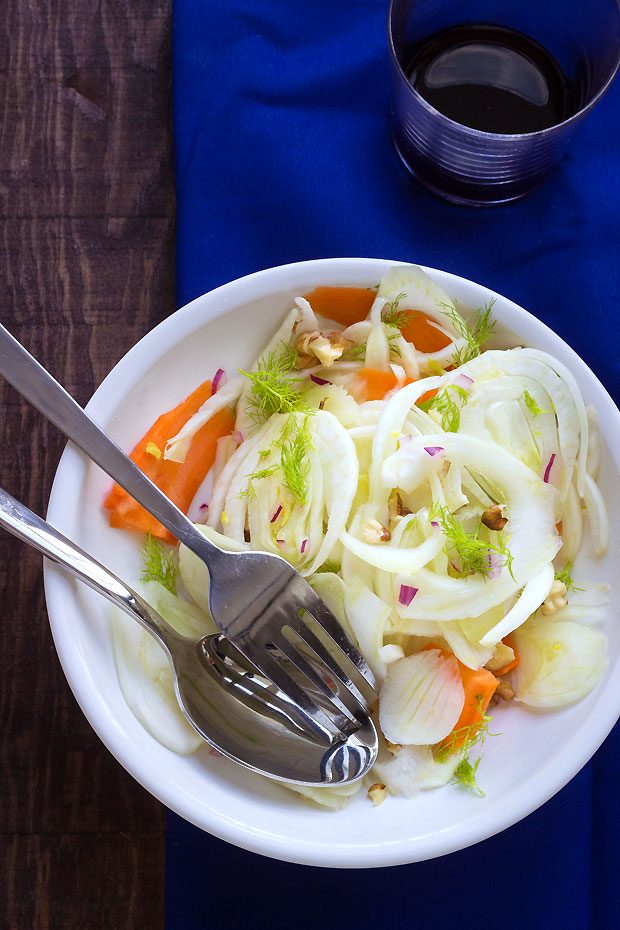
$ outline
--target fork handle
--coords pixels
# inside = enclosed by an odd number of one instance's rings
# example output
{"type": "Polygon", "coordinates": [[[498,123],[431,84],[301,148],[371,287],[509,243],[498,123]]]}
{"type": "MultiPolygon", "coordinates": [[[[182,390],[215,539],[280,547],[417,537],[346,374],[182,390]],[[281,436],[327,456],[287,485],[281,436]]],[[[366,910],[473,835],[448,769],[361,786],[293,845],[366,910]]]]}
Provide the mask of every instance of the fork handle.
{"type": "Polygon", "coordinates": [[[199,532],[192,523],[103,431],[39,362],[0,323],[0,374],[30,403],[162,524],[178,539],[211,567],[215,559],[224,555],[223,551],[199,532]]]}
{"type": "Polygon", "coordinates": [[[0,525],[14,535],[65,569],[128,613],[152,634],[169,655],[171,648],[180,637],[175,630],[149,606],[147,602],[111,572],[40,517],[0,488],[0,525]]]}

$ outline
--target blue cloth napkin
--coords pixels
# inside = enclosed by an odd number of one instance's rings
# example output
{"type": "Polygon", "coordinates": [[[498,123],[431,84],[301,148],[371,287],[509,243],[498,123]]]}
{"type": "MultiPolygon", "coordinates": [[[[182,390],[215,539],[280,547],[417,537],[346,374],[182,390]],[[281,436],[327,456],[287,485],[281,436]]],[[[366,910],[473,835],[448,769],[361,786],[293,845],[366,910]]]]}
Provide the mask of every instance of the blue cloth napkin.
{"type": "MultiPolygon", "coordinates": [[[[179,305],[226,281],[261,268],[302,259],[331,256],[377,256],[433,265],[484,283],[528,308],[573,345],[618,400],[620,396],[620,227],[618,216],[620,186],[620,83],[616,84],[586,121],[577,140],[551,178],[526,200],[508,206],[479,210],[452,206],[435,199],[408,177],[391,148],[388,131],[389,81],[385,28],[387,2],[379,0],[176,0],[174,7],[174,120],[178,208],[177,283],[179,305]]],[[[620,927],[618,880],[620,872],[620,733],[617,728],[587,767],[561,793],[521,823],[480,845],[438,860],[375,872],[315,870],[271,861],[230,847],[170,815],[168,824],[167,929],[327,930],[352,925],[360,930],[497,927],[501,930],[594,930],[620,927]]]]}

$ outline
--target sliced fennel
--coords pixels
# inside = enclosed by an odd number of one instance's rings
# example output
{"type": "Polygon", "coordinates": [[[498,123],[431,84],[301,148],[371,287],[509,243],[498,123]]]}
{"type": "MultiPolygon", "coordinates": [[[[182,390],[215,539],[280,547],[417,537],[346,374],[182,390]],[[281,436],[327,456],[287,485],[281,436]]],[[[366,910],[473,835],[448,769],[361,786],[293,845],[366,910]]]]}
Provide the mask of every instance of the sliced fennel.
{"type": "Polygon", "coordinates": [[[362,782],[359,781],[352,784],[333,787],[326,786],[322,787],[320,786],[316,787],[304,785],[289,784],[283,783],[283,786],[312,802],[320,806],[333,811],[339,810],[346,806],[353,797],[359,793],[362,787],[362,782]]]}
{"type": "Polygon", "coordinates": [[[607,666],[606,653],[606,637],[599,631],[574,622],[558,620],[524,627],[515,633],[515,642],[522,660],[513,675],[516,699],[532,707],[550,709],[562,707],[573,703],[589,694],[600,680],[607,666]]]}
{"type": "Polygon", "coordinates": [[[192,441],[197,432],[218,412],[227,407],[233,407],[241,397],[243,386],[243,379],[237,376],[225,384],[214,394],[210,397],[178,433],[167,441],[164,451],[164,459],[170,460],[180,463],[184,461],[192,441]]]}
{"type": "Polygon", "coordinates": [[[288,415],[306,421],[310,439],[307,450],[307,478],[308,490],[305,501],[300,501],[286,486],[283,470],[283,435],[287,427],[287,416],[273,415],[247,443],[243,443],[227,464],[215,489],[209,510],[209,526],[216,529],[219,525],[226,534],[239,543],[244,542],[247,527],[254,547],[280,555],[293,563],[303,575],[311,575],[329,558],[346,524],[358,485],[358,461],[353,441],[346,430],[332,413],[318,409],[310,416],[303,414],[288,415]],[[264,476],[260,481],[260,492],[249,494],[248,488],[253,476],[262,470],[264,476]]]}
{"type": "MultiPolygon", "coordinates": [[[[153,737],[173,752],[186,755],[195,751],[204,743],[185,718],[177,702],[169,659],[155,639],[117,608],[112,608],[114,653],[120,687],[126,702],[136,717],[153,737]]],[[[150,583],[144,587],[145,597],[173,628],[184,636],[198,637],[214,631],[213,624],[203,611],[182,601],[159,584],[150,583]]]]}
{"type": "Polygon", "coordinates": [[[344,588],[344,608],[351,628],[360,650],[367,660],[378,682],[384,681],[388,665],[383,654],[385,636],[387,631],[390,614],[390,608],[378,597],[357,579],[353,584],[344,588]]]}
{"type": "MultiPolygon", "coordinates": [[[[420,267],[400,266],[385,274],[367,318],[344,328],[317,319],[308,301],[300,296],[247,375],[224,384],[165,446],[165,458],[182,464],[194,434],[223,406],[236,406],[236,431],[218,444],[206,525],[199,529],[226,550],[260,549],[283,556],[308,579],[366,658],[381,687],[378,720],[385,735],[395,746],[383,752],[371,775],[395,794],[410,796],[422,789],[474,777],[461,753],[439,763],[431,748],[451,732],[462,710],[464,693],[459,665],[475,670],[514,654],[502,639],[512,633],[520,663],[510,674],[518,701],[535,708],[554,708],[577,701],[598,683],[605,667],[605,638],[599,630],[607,590],[577,576],[579,590],[568,591],[568,604],[547,617],[541,608],[562,568],[577,558],[588,528],[595,556],[602,557],[609,546],[609,516],[597,482],[602,448],[593,408],[586,408],[572,373],[547,353],[528,348],[479,352],[479,340],[493,329],[483,315],[479,333],[470,332],[451,298],[420,267]],[[300,359],[297,347],[301,333],[334,328],[349,347],[337,358],[300,359]],[[422,311],[450,343],[438,352],[424,353],[404,338],[408,311],[422,311]],[[386,397],[359,403],[362,367],[388,388],[386,397]],[[488,510],[508,521],[500,530],[488,523],[488,510]]],[[[201,743],[177,709],[165,656],[153,640],[121,620],[115,626],[115,650],[123,692],[136,715],[155,736],[175,751],[188,752],[201,743]]],[[[204,564],[182,546],[178,557],[180,581],[196,607],[151,584],[152,603],[180,631],[195,637],[211,629],[208,614],[209,577],[204,564]]],[[[292,789],[324,807],[337,809],[360,789],[357,784],[346,789],[292,789]]],[[[162,560],[151,576],[174,580],[162,560]]]]}
{"type": "Polygon", "coordinates": [[[400,296],[399,305],[400,310],[413,309],[420,310],[437,323],[441,329],[450,334],[451,338],[455,340],[459,338],[459,334],[452,324],[445,310],[455,309],[454,303],[446,292],[440,287],[421,268],[413,266],[396,266],[385,274],[381,280],[378,295],[386,301],[393,301],[400,296]]]}
{"type": "Polygon", "coordinates": [[[416,572],[418,593],[409,606],[400,611],[403,617],[440,621],[465,619],[478,616],[514,595],[539,571],[553,559],[561,544],[554,525],[554,491],[529,469],[504,450],[485,440],[459,434],[438,435],[413,438],[409,446],[443,446],[446,458],[466,468],[479,469],[500,489],[509,519],[509,543],[512,556],[512,574],[504,567],[495,578],[489,579],[474,575],[462,579],[438,574],[425,567],[416,572]]]}

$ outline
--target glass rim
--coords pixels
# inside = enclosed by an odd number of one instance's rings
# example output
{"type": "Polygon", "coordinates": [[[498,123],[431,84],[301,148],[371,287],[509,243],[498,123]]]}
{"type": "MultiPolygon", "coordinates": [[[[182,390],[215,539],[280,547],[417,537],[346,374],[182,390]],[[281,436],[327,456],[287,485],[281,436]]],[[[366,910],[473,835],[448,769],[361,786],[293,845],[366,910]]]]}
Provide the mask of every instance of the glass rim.
{"type": "MultiPolygon", "coordinates": [[[[534,139],[543,137],[563,127],[571,125],[591,110],[606,93],[617,74],[620,68],[620,43],[618,44],[615,63],[608,77],[597,93],[582,107],[566,119],[543,129],[524,133],[497,133],[476,129],[461,123],[445,115],[426,100],[412,85],[404,71],[395,48],[393,22],[393,13],[394,7],[399,0],[390,0],[388,9],[387,24],[388,45],[391,57],[397,68],[400,77],[406,84],[410,92],[428,113],[449,126],[458,128],[474,138],[506,140],[534,139]]],[[[620,9],[617,5],[617,10],[620,18],[620,9]]]]}

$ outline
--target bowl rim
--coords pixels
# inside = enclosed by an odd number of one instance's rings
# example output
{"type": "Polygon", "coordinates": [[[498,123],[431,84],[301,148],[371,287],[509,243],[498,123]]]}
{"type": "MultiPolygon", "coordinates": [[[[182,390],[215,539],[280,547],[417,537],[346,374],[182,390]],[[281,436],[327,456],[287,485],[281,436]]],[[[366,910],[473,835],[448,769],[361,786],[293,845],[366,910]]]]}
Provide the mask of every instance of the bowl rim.
{"type": "MultiPolygon", "coordinates": [[[[453,852],[491,837],[529,815],[565,786],[592,757],[620,716],[620,681],[609,681],[604,691],[605,699],[586,732],[578,729],[555,754],[553,764],[547,763],[539,770],[533,789],[525,796],[520,786],[508,795],[500,817],[496,808],[486,809],[460,826],[458,835],[437,833],[397,843],[336,843],[330,846],[297,836],[284,838],[211,811],[197,811],[192,798],[185,795],[172,780],[161,779],[133,749],[120,727],[113,725],[103,700],[90,685],[88,672],[62,619],[67,595],[65,572],[46,561],[44,565],[45,596],[53,639],[63,672],[83,713],[108,750],[141,785],[166,806],[204,831],[246,850],[293,863],[325,867],[354,868],[386,867],[425,860],[453,852]]],[[[117,363],[93,395],[86,408],[95,419],[105,419],[109,403],[118,399],[113,382],[121,375],[127,378],[125,392],[131,391],[153,366],[153,350],[166,341],[172,346],[234,308],[285,290],[288,278],[298,275],[317,286],[325,269],[343,268],[343,281],[348,269],[368,267],[370,280],[378,270],[411,263],[375,258],[326,258],[286,264],[258,271],[224,284],[204,294],[177,310],[142,337],[117,363]],[[197,311],[206,298],[211,304],[207,321],[197,311]]],[[[606,419],[616,423],[616,436],[620,437],[620,412],[608,392],[584,361],[556,332],[516,303],[502,296],[503,313],[508,313],[517,330],[523,320],[561,346],[573,373],[577,368],[596,393],[598,405],[605,407],[606,419]]],[[[46,518],[61,531],[66,520],[65,498],[74,493],[76,469],[83,466],[83,458],[72,445],[65,447],[54,478],[46,518]]],[[[461,276],[426,266],[419,266],[446,287],[452,282],[475,287],[483,301],[500,296],[495,291],[461,276]]],[[[620,438],[615,441],[616,456],[620,464],[620,438]]],[[[612,442],[606,431],[605,438],[611,450],[612,442]]]]}

